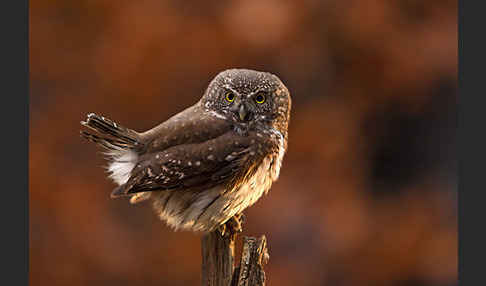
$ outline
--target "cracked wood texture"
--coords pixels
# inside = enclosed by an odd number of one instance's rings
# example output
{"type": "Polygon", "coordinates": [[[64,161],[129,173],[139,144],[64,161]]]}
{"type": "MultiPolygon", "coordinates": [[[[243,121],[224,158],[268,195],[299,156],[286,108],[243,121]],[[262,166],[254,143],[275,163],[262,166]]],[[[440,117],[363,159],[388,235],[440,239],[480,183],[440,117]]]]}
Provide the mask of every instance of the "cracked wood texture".
{"type": "Polygon", "coordinates": [[[243,237],[243,245],[242,256],[239,265],[235,268],[234,261],[234,250],[236,234],[226,235],[222,236],[219,231],[215,231],[203,236],[201,240],[202,246],[202,286],[261,286],[265,285],[265,275],[263,267],[268,261],[269,257],[265,235],[259,238],[249,237],[243,237]]]}

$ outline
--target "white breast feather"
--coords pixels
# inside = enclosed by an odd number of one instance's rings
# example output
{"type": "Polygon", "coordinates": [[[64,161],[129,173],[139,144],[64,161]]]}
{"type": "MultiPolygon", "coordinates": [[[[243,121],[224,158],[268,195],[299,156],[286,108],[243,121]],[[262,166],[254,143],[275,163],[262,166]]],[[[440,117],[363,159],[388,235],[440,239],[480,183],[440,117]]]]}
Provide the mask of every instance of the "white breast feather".
{"type": "Polygon", "coordinates": [[[283,158],[285,153],[284,142],[284,138],[282,134],[277,130],[272,128],[271,131],[278,136],[279,140],[279,148],[278,157],[276,158],[275,173],[272,179],[275,181],[279,176],[280,170],[282,163],[283,158]]]}

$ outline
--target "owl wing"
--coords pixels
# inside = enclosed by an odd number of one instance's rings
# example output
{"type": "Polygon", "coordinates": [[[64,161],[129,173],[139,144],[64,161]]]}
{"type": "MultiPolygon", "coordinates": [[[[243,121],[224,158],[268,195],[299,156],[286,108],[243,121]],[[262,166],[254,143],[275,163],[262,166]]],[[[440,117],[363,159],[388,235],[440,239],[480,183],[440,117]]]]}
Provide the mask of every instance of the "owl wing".
{"type": "Polygon", "coordinates": [[[141,139],[145,147],[145,153],[152,153],[162,151],[178,145],[202,143],[208,140],[222,135],[227,132],[231,131],[233,127],[230,121],[220,115],[216,116],[212,113],[204,110],[200,104],[196,104],[175,115],[152,129],[140,134],[141,139]]]}
{"type": "Polygon", "coordinates": [[[271,146],[259,135],[254,132],[250,132],[244,136],[233,131],[229,131],[217,137],[203,142],[177,145],[162,151],[144,155],[135,167],[129,180],[123,185],[115,189],[112,193],[112,198],[142,192],[185,189],[204,190],[220,184],[236,182],[250,172],[257,166],[271,146]]]}

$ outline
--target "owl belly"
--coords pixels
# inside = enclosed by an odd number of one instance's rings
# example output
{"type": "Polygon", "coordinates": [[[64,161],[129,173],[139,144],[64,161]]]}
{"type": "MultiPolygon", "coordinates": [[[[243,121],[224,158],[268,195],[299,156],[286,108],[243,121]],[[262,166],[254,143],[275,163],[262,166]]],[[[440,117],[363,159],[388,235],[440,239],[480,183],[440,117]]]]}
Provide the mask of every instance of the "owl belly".
{"type": "Polygon", "coordinates": [[[167,191],[159,192],[154,201],[154,208],[158,213],[160,218],[176,230],[178,229],[198,231],[212,231],[232,217],[253,204],[265,193],[269,190],[272,184],[275,170],[276,162],[279,158],[272,155],[264,158],[262,162],[254,174],[231,190],[226,190],[224,186],[219,186],[203,191],[196,192],[189,190],[167,191]]]}

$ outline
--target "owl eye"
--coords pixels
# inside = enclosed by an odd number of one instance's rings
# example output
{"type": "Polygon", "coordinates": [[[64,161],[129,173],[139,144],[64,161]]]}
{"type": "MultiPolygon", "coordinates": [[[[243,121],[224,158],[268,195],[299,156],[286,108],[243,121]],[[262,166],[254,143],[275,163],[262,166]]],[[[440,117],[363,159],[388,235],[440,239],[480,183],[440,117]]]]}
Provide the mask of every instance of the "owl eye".
{"type": "Polygon", "coordinates": [[[225,99],[229,102],[233,102],[235,99],[235,95],[231,92],[227,92],[225,96],[225,99]]]}
{"type": "Polygon", "coordinates": [[[257,94],[255,98],[255,101],[260,104],[264,103],[265,101],[265,94],[262,92],[261,92],[257,94]]]}

